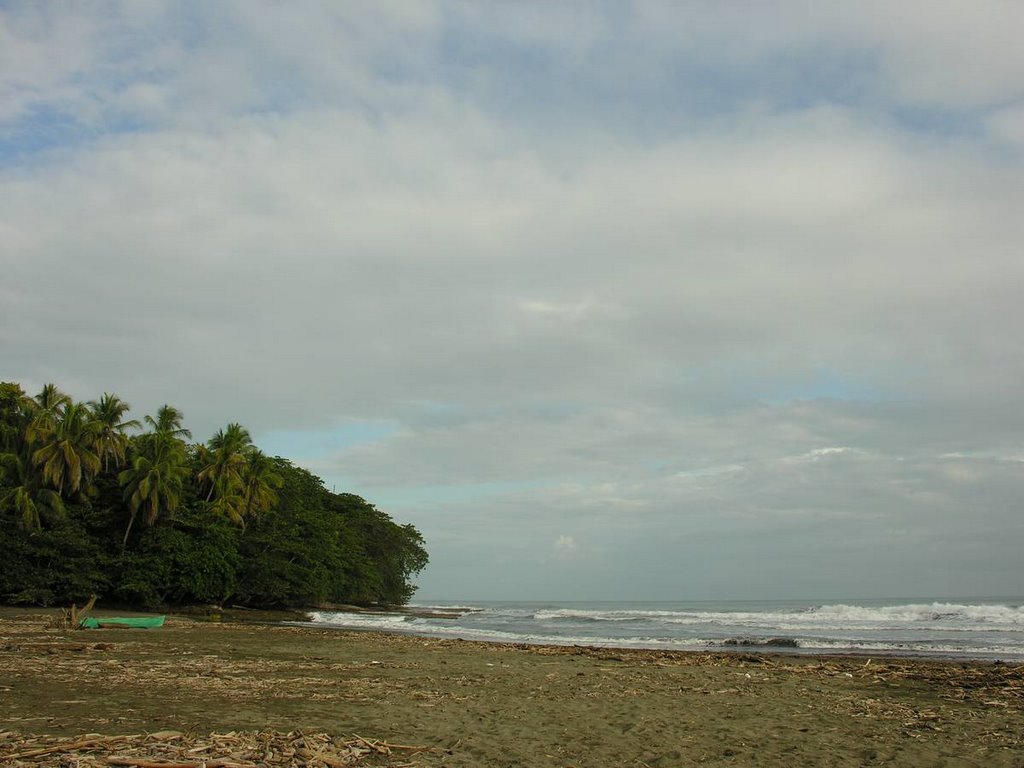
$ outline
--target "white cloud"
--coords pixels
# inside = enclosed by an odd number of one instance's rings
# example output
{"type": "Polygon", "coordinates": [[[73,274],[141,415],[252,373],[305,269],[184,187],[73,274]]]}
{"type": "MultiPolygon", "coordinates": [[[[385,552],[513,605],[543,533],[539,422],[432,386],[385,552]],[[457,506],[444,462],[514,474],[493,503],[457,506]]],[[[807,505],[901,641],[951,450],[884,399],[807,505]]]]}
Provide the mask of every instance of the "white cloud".
{"type": "Polygon", "coordinates": [[[557,555],[564,556],[575,554],[578,550],[578,546],[573,536],[559,535],[554,544],[554,548],[557,555]]]}
{"type": "Polygon", "coordinates": [[[836,446],[813,449],[797,456],[787,457],[783,460],[795,463],[816,462],[845,456],[848,457],[865,454],[857,449],[845,446],[836,446]]]}
{"type": "MultiPolygon", "coordinates": [[[[305,457],[332,481],[395,503],[389,511],[422,527],[437,550],[425,583],[454,588],[475,548],[513,569],[518,556],[548,556],[566,530],[587,531],[586,551],[614,547],[623,569],[646,570],[652,590],[688,553],[691,582],[718,546],[749,559],[763,542],[765,562],[844,563],[834,536],[874,552],[904,529],[931,538],[936,560],[959,563],[953,542],[1003,531],[988,559],[1004,564],[1021,535],[1008,511],[1023,488],[1017,465],[993,457],[1021,455],[1023,356],[1012,329],[1024,323],[1019,127],[1020,55],[1012,7],[924,4],[754,8],[644,3],[620,8],[406,4],[276,6],[226,3],[199,7],[112,5],[108,14],[31,4],[0,12],[0,348],[6,377],[36,388],[52,378],[83,399],[113,389],[145,413],[170,400],[200,438],[232,419],[263,435],[353,422],[395,425],[385,436],[305,457]],[[472,500],[451,502],[460,486],[472,500]]],[[[890,576],[922,551],[909,543],[889,553],[890,576]]],[[[747,582],[722,571],[707,589],[735,595],[747,582]]],[[[852,562],[835,577],[861,578],[852,562]]]]}

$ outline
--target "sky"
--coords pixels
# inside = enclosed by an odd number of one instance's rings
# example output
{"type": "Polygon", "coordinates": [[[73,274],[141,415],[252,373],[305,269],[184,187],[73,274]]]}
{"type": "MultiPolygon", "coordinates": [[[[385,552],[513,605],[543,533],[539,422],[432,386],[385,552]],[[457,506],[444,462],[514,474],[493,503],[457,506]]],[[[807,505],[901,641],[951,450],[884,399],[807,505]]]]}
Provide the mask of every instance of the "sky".
{"type": "Polygon", "coordinates": [[[79,400],[116,391],[139,417],[171,402],[200,441],[230,421],[245,424],[261,448],[315,471],[330,489],[356,493],[423,533],[430,556],[415,600],[665,600],[1024,595],[1024,356],[1020,328],[1024,321],[1024,4],[1011,0],[860,2],[254,2],[0,2],[0,377],[34,392],[51,380],[79,400]]]}

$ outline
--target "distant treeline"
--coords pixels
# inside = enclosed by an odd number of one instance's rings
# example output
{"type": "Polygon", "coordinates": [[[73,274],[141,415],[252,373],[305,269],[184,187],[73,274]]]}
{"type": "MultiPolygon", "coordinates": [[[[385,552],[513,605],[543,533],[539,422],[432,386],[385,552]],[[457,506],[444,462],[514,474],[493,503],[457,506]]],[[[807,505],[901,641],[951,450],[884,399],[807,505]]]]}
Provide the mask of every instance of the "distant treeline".
{"type": "Polygon", "coordinates": [[[422,537],[412,525],[399,525],[358,495],[328,492],[319,478],[281,458],[267,456],[253,445],[246,429],[230,423],[205,444],[193,443],[179,411],[167,404],[141,422],[128,418],[129,405],[112,393],[86,403],[76,402],[50,383],[32,398],[16,383],[0,383],[0,603],[44,605],[78,603],[97,593],[102,602],[140,608],[194,604],[235,604],[256,607],[307,607],[328,603],[403,604],[415,590],[409,579],[428,563],[422,537]]]}

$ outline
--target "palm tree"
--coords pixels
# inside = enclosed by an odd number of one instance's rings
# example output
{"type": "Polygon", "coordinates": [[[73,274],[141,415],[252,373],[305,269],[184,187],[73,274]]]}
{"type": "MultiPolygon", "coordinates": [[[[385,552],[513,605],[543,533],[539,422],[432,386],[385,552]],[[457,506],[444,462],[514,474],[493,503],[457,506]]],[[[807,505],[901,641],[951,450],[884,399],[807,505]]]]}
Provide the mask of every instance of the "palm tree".
{"type": "Polygon", "coordinates": [[[124,464],[128,443],[128,438],[124,431],[131,428],[141,428],[139,420],[122,420],[126,413],[130,410],[130,406],[116,395],[104,393],[99,401],[88,402],[92,417],[98,426],[95,446],[96,452],[102,460],[104,472],[109,468],[109,460],[113,458],[116,468],[124,464]]]}
{"type": "Polygon", "coordinates": [[[242,452],[243,460],[240,464],[238,478],[219,482],[217,494],[208,509],[215,514],[221,514],[244,529],[247,521],[272,508],[278,499],[276,491],[283,485],[283,480],[277,472],[274,462],[261,451],[252,446],[242,452]]]}
{"type": "Polygon", "coordinates": [[[17,452],[24,442],[26,429],[30,423],[37,404],[31,397],[27,396],[19,384],[11,382],[0,382],[0,452],[17,452]]]}
{"type": "Polygon", "coordinates": [[[183,438],[192,439],[192,433],[182,427],[183,415],[181,411],[169,404],[165,404],[159,408],[155,419],[147,414],[144,418],[145,422],[150,425],[155,433],[165,433],[179,439],[183,438]]]}
{"type": "Polygon", "coordinates": [[[55,411],[60,407],[71,402],[71,398],[60,390],[54,383],[47,383],[43,387],[39,394],[35,395],[35,400],[41,410],[55,411]]]}
{"type": "Polygon", "coordinates": [[[40,393],[35,396],[32,406],[32,420],[26,432],[26,437],[30,443],[41,442],[54,428],[64,408],[72,402],[70,397],[64,393],[53,383],[47,383],[43,388],[40,393]]]}
{"type": "Polygon", "coordinates": [[[254,446],[247,454],[242,480],[242,505],[240,522],[244,526],[245,519],[256,516],[272,508],[278,499],[275,490],[283,486],[283,479],[275,470],[274,461],[254,446]]]}
{"type": "Polygon", "coordinates": [[[129,468],[119,473],[118,480],[124,489],[123,495],[129,506],[130,516],[121,548],[126,545],[132,526],[140,509],[145,513],[144,522],[148,525],[153,525],[162,514],[175,512],[180,503],[182,490],[189,473],[184,443],[168,433],[157,433],[140,444],[140,450],[134,457],[129,468]]]}
{"type": "Polygon", "coordinates": [[[37,442],[42,445],[32,453],[32,461],[41,471],[43,480],[51,485],[63,496],[65,492],[76,494],[88,487],[92,477],[100,469],[100,458],[94,450],[98,429],[85,405],[68,401],[60,411],[59,417],[50,429],[37,431],[37,442]]]}
{"type": "Polygon", "coordinates": [[[198,472],[198,480],[209,485],[206,501],[210,501],[216,492],[217,497],[228,496],[232,490],[241,487],[246,453],[251,447],[251,439],[247,430],[238,423],[229,423],[226,428],[217,432],[207,443],[209,451],[206,465],[198,472]]]}
{"type": "Polygon", "coordinates": [[[41,512],[49,512],[55,514],[63,514],[65,510],[60,494],[53,490],[40,486],[38,476],[33,470],[27,454],[27,446],[24,454],[12,453],[0,454],[0,476],[8,486],[0,495],[0,509],[12,508],[20,517],[22,526],[35,531],[41,528],[41,512]]]}
{"type": "Polygon", "coordinates": [[[244,497],[240,486],[230,486],[222,491],[208,506],[208,510],[215,515],[222,515],[243,529],[245,524],[244,497]]]}
{"type": "MultiPolygon", "coordinates": [[[[32,460],[32,451],[26,434],[40,408],[37,400],[26,395],[19,384],[4,382],[0,384],[0,510],[13,509],[20,518],[21,525],[30,530],[41,529],[41,513],[63,514],[65,510],[62,500],[56,491],[42,486],[40,474],[35,470],[32,460]]],[[[41,394],[55,408],[59,406],[56,398],[46,397],[47,393],[57,392],[56,387],[48,385],[41,394]]]]}

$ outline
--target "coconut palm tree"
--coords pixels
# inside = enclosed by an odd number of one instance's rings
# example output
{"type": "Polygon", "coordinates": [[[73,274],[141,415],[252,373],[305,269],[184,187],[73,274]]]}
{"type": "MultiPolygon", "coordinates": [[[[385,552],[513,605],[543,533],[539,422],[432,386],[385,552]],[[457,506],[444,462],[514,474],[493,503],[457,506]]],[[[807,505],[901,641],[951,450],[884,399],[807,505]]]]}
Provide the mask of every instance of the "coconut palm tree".
{"type": "Polygon", "coordinates": [[[65,510],[60,494],[51,489],[40,486],[38,474],[33,471],[27,449],[21,454],[12,452],[0,454],[0,476],[7,487],[0,491],[0,509],[13,509],[20,518],[22,526],[30,530],[39,530],[41,526],[41,513],[63,514],[65,510]]]}
{"type": "Polygon", "coordinates": [[[39,443],[52,432],[64,408],[72,402],[70,397],[64,393],[53,383],[47,383],[43,388],[33,399],[32,412],[32,419],[25,434],[30,443],[39,443]]]}
{"type": "Polygon", "coordinates": [[[182,427],[183,415],[181,411],[166,403],[158,409],[156,419],[148,415],[144,417],[145,422],[152,428],[155,433],[166,433],[176,438],[192,439],[192,433],[182,427]]]}
{"type": "MultiPolygon", "coordinates": [[[[16,512],[22,526],[30,530],[41,529],[41,513],[63,514],[65,510],[60,496],[56,491],[42,486],[40,473],[36,471],[32,461],[32,450],[27,437],[27,432],[39,408],[39,402],[25,394],[20,385],[4,381],[0,386],[0,510],[10,509],[16,512]]],[[[57,392],[56,387],[48,385],[43,394],[57,392]]],[[[48,398],[52,404],[57,398],[48,398]]]]}
{"type": "Polygon", "coordinates": [[[149,526],[166,513],[172,513],[179,507],[183,486],[189,474],[185,444],[167,432],[158,432],[139,444],[140,450],[133,458],[130,466],[117,475],[123,490],[124,499],[128,503],[130,515],[121,548],[126,545],[133,524],[140,510],[144,515],[144,522],[149,526]]]}
{"type": "Polygon", "coordinates": [[[243,526],[246,519],[254,517],[271,509],[277,500],[276,490],[283,486],[283,479],[275,470],[274,461],[254,446],[247,454],[245,466],[243,471],[241,492],[242,500],[241,521],[243,526]]]}
{"type": "Polygon", "coordinates": [[[140,421],[133,419],[125,421],[124,417],[131,407],[116,395],[104,393],[99,401],[90,401],[88,405],[93,419],[97,425],[95,449],[103,464],[104,472],[109,468],[109,463],[112,458],[115,467],[119,467],[124,463],[129,440],[125,433],[126,429],[141,428],[140,421]]]}
{"type": "Polygon", "coordinates": [[[62,406],[71,402],[71,398],[63,392],[53,383],[47,383],[43,387],[39,394],[35,395],[35,400],[41,410],[53,412],[62,406]]]}
{"type": "Polygon", "coordinates": [[[40,469],[44,482],[48,483],[62,495],[80,493],[85,490],[100,467],[100,459],[94,449],[98,428],[85,405],[68,401],[61,410],[58,418],[50,429],[38,429],[36,442],[40,445],[32,454],[32,461],[40,469]]]}
{"type": "Polygon", "coordinates": [[[27,396],[19,384],[11,382],[0,382],[0,452],[16,452],[20,450],[25,440],[25,434],[37,404],[31,397],[27,396]]]}
{"type": "Polygon", "coordinates": [[[208,485],[207,501],[213,500],[215,493],[218,498],[227,496],[234,490],[242,486],[242,476],[246,460],[246,454],[251,447],[251,439],[247,430],[238,423],[229,423],[227,427],[217,432],[208,442],[207,464],[198,472],[198,479],[208,485]]]}
{"type": "Polygon", "coordinates": [[[244,498],[241,488],[237,486],[231,486],[220,492],[208,506],[209,512],[225,517],[240,527],[245,528],[244,498]]]}

